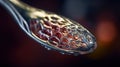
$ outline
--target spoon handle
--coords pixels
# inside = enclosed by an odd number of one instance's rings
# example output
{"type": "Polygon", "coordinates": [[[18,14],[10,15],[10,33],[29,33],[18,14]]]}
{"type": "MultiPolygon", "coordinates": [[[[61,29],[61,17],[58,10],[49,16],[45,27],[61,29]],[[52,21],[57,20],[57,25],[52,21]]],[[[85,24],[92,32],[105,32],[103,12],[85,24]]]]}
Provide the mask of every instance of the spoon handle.
{"type": "Polygon", "coordinates": [[[29,26],[26,20],[23,18],[23,16],[22,17],[20,13],[25,12],[25,8],[23,8],[24,7],[24,5],[22,5],[22,4],[24,4],[24,3],[21,4],[21,2],[19,3],[19,0],[0,0],[0,4],[7,9],[6,10],[8,10],[8,12],[10,12],[11,15],[16,21],[18,25],[22,28],[22,30],[30,36],[30,37],[32,37],[33,39],[35,38],[30,34],[29,26]],[[20,10],[18,11],[18,10],[20,10]],[[18,4],[19,3],[19,4],[18,4]],[[21,6],[20,5],[21,5],[21,6]],[[18,8],[18,9],[17,8],[18,8]],[[21,11],[21,12],[20,12],[21,11]]]}

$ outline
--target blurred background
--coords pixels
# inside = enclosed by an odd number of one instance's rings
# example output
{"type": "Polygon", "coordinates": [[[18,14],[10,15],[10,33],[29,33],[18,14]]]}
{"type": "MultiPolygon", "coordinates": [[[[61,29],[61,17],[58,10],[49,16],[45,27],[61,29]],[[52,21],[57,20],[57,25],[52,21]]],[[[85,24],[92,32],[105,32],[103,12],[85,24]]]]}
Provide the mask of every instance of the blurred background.
{"type": "Polygon", "coordinates": [[[92,53],[87,55],[81,55],[77,56],[67,55],[63,55],[55,51],[49,51],[33,40],[24,33],[16,23],[14,20],[6,10],[1,6],[0,7],[0,53],[0,67],[76,67],[91,66],[89,67],[96,66],[112,66],[116,67],[117,65],[120,66],[120,34],[120,22],[120,1],[118,0],[21,0],[28,4],[37,8],[38,8],[56,13],[62,15],[78,22],[90,31],[96,36],[98,46],[96,50],[92,53]]]}

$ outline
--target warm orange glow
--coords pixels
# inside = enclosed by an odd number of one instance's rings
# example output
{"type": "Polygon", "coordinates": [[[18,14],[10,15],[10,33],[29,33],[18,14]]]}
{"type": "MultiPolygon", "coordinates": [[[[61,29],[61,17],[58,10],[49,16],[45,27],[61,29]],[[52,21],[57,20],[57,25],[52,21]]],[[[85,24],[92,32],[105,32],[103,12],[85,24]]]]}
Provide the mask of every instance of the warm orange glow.
{"type": "Polygon", "coordinates": [[[107,43],[111,42],[115,39],[116,35],[116,28],[114,23],[110,21],[100,21],[98,24],[96,29],[98,29],[96,31],[98,40],[100,40],[102,42],[107,43]]]}

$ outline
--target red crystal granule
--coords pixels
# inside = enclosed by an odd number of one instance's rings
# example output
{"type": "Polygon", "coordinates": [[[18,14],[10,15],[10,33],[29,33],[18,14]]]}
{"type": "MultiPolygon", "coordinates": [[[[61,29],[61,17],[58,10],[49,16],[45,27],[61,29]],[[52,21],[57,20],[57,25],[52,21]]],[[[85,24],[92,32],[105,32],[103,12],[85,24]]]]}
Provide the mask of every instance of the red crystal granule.
{"type": "Polygon", "coordinates": [[[60,28],[60,32],[63,33],[67,33],[68,32],[66,28],[64,27],[62,28],[60,28]]]}
{"type": "Polygon", "coordinates": [[[48,38],[48,37],[44,35],[41,35],[41,39],[46,40],[47,42],[48,38]]]}
{"type": "Polygon", "coordinates": [[[59,38],[59,40],[62,36],[63,35],[59,32],[57,32],[53,35],[59,38]]]}
{"type": "Polygon", "coordinates": [[[57,45],[59,43],[59,39],[55,37],[50,37],[49,42],[54,45],[57,45]],[[55,42],[56,42],[56,43],[55,44],[55,42]]]}
{"type": "Polygon", "coordinates": [[[71,33],[70,33],[66,36],[69,38],[73,38],[73,37],[71,33]]]}
{"type": "Polygon", "coordinates": [[[52,32],[51,29],[47,28],[45,28],[42,30],[42,34],[43,33],[49,36],[52,36],[52,32]]]}
{"type": "Polygon", "coordinates": [[[58,26],[54,25],[52,25],[52,29],[55,33],[56,32],[60,30],[58,26]]]}
{"type": "Polygon", "coordinates": [[[74,37],[73,38],[76,40],[80,39],[78,38],[80,37],[76,34],[72,36],[74,37]]]}
{"type": "Polygon", "coordinates": [[[62,42],[58,45],[66,46],[65,45],[67,44],[62,42]]]}
{"type": "Polygon", "coordinates": [[[51,25],[49,21],[44,21],[44,24],[48,26],[52,26],[51,25]]]}
{"type": "Polygon", "coordinates": [[[63,46],[61,46],[59,45],[59,46],[56,47],[63,48],[63,46]]]}
{"type": "Polygon", "coordinates": [[[67,38],[62,38],[62,42],[68,43],[69,42],[67,38]]]}
{"type": "Polygon", "coordinates": [[[69,45],[67,43],[61,42],[58,47],[61,48],[66,49],[70,49],[69,45]]]}
{"type": "Polygon", "coordinates": [[[42,30],[42,28],[40,24],[40,23],[37,22],[37,20],[31,20],[30,23],[30,30],[34,33],[36,34],[39,30],[42,30]]]}
{"type": "Polygon", "coordinates": [[[75,41],[71,41],[70,43],[70,47],[73,48],[77,48],[76,43],[75,41]]]}
{"type": "Polygon", "coordinates": [[[48,37],[44,34],[40,32],[40,33],[37,34],[37,35],[40,39],[45,40],[47,41],[48,39],[48,37]]]}

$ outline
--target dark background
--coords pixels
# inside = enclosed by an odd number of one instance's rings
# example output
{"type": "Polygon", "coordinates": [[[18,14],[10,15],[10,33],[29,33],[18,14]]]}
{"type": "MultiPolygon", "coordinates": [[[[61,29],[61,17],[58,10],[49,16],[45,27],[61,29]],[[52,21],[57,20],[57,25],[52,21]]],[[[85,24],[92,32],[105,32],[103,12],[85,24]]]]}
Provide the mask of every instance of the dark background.
{"type": "Polygon", "coordinates": [[[118,67],[120,66],[120,30],[119,32],[120,26],[120,1],[118,0],[21,0],[35,7],[49,11],[65,16],[74,20],[78,22],[88,29],[89,30],[96,36],[98,47],[93,53],[86,55],[73,56],[71,55],[63,55],[55,51],[49,51],[33,40],[24,33],[16,23],[7,10],[5,10],[1,5],[0,8],[0,67],[79,67],[90,66],[90,67],[94,66],[98,67],[99,66],[111,66],[116,67],[118,64],[118,67]]]}

